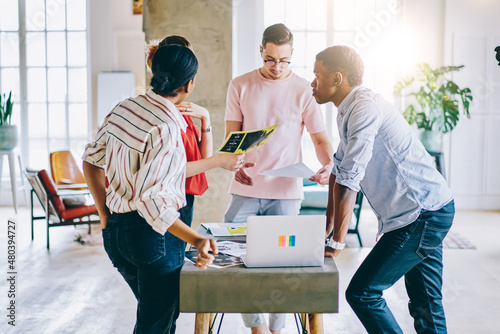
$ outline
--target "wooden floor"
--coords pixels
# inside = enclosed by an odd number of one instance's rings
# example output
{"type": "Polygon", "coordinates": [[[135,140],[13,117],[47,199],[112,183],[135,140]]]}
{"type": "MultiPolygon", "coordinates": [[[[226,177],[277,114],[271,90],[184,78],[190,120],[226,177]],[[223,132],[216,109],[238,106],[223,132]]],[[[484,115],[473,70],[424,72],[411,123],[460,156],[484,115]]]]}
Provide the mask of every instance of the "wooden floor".
{"type": "MultiPolygon", "coordinates": [[[[132,333],[135,317],[135,299],[121,277],[112,266],[102,246],[84,246],[74,241],[76,235],[85,232],[85,228],[62,227],[51,229],[51,251],[45,249],[45,230],[42,222],[38,222],[34,242],[30,241],[29,216],[27,209],[22,207],[17,217],[11,207],[0,208],[0,260],[2,273],[0,283],[0,333],[53,333],[57,334],[90,333],[132,333]],[[17,251],[16,266],[17,276],[16,297],[16,327],[8,325],[8,292],[10,285],[7,281],[7,218],[15,218],[17,222],[17,251]]],[[[481,212],[463,211],[457,213],[454,230],[469,239],[478,248],[474,250],[445,249],[444,299],[450,333],[498,333],[498,318],[500,307],[500,212],[481,212]]],[[[343,293],[351,277],[370,249],[366,248],[350,248],[343,251],[337,260],[341,278],[340,313],[324,315],[325,333],[364,333],[363,328],[345,301],[343,293]]],[[[406,293],[403,282],[399,282],[384,295],[405,333],[414,333],[411,318],[408,314],[406,293]]],[[[249,333],[244,327],[239,315],[226,313],[220,333],[232,334],[249,333]]],[[[377,223],[369,210],[363,210],[361,221],[361,232],[363,236],[372,236],[377,223]]],[[[193,333],[194,314],[180,314],[177,334],[193,333]]],[[[283,334],[297,333],[293,316],[289,315],[283,334]]]]}

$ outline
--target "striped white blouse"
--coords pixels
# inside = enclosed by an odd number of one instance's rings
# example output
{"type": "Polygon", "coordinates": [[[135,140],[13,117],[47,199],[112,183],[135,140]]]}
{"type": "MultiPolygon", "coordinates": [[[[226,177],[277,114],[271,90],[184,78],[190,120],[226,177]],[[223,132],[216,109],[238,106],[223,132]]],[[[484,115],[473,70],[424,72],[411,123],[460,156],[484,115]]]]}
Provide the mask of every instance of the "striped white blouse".
{"type": "Polygon", "coordinates": [[[93,141],[86,146],[83,159],[94,166],[105,166],[106,174],[109,184],[107,191],[106,203],[110,211],[120,213],[137,211],[155,230],[163,235],[179,216],[178,209],[185,205],[185,177],[186,157],[180,131],[185,131],[187,124],[177,108],[168,100],[150,90],[146,94],[125,100],[118,104],[105,119],[104,124],[97,133],[93,141]]]}

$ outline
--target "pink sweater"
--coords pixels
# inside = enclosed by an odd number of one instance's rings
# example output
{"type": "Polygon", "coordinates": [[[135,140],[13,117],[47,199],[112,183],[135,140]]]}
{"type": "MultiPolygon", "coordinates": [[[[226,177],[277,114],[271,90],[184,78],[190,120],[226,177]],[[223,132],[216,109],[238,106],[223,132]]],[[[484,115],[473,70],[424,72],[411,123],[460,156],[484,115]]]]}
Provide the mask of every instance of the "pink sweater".
{"type": "Polygon", "coordinates": [[[308,132],[313,134],[325,131],[325,125],[319,107],[312,96],[312,89],[306,80],[292,73],[287,78],[279,80],[273,80],[263,77],[257,69],[232,80],[229,86],[227,100],[225,120],[243,122],[242,131],[255,130],[278,124],[277,128],[265,144],[245,154],[245,162],[255,162],[256,166],[247,170],[254,182],[254,186],[245,186],[233,180],[230,189],[230,193],[248,197],[271,199],[303,199],[302,179],[281,177],[264,176],[257,174],[263,171],[287,166],[302,161],[301,142],[304,124],[308,132]]]}

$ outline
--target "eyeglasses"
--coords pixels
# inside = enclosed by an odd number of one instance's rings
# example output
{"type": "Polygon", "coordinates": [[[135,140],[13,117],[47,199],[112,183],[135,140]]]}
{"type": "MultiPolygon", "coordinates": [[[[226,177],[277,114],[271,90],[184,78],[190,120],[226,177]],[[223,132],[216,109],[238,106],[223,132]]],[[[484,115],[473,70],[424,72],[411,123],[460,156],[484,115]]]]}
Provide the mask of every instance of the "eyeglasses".
{"type": "Polygon", "coordinates": [[[291,62],[289,61],[285,61],[267,60],[263,60],[266,66],[269,67],[273,67],[277,64],[282,66],[283,68],[287,68],[291,62]]]}

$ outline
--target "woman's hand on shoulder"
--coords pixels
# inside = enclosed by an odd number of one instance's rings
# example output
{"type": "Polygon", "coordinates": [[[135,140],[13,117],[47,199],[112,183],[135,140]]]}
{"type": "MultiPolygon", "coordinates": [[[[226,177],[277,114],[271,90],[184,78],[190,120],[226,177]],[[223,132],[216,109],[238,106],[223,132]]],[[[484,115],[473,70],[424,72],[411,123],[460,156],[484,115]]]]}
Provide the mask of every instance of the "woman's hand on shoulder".
{"type": "Polygon", "coordinates": [[[208,127],[210,124],[210,115],[207,109],[204,108],[194,103],[190,102],[183,102],[175,106],[180,110],[181,114],[200,119],[203,123],[204,127],[208,127]]]}

